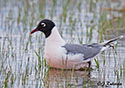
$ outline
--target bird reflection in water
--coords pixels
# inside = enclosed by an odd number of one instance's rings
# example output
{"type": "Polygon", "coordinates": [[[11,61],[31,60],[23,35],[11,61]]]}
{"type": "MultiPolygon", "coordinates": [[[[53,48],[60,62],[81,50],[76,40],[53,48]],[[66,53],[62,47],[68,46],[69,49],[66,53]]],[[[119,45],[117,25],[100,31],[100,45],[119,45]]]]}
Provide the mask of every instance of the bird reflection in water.
{"type": "Polygon", "coordinates": [[[58,69],[50,68],[45,76],[43,83],[44,81],[44,87],[47,88],[45,87],[50,88],[66,88],[70,87],[73,88],[71,87],[75,88],[79,88],[88,87],[86,88],[91,87],[89,88],[94,87],[94,88],[98,86],[96,85],[97,83],[94,78],[89,77],[91,76],[90,74],[90,70],[85,70],[79,71],[81,70],[74,70],[76,71],[72,70],[62,70],[58,69]]]}

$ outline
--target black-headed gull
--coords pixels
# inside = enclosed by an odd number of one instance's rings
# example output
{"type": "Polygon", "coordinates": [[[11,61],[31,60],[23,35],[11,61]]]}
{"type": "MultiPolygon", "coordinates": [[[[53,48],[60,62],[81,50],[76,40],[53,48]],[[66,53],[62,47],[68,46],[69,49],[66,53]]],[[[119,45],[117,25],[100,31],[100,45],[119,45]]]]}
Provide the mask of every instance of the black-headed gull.
{"type": "Polygon", "coordinates": [[[40,22],[36,28],[37,29],[34,29],[31,33],[31,34],[37,31],[40,31],[44,33],[46,38],[45,41],[45,54],[44,56],[47,62],[47,64],[51,67],[62,69],[78,69],[86,67],[88,67],[91,60],[97,55],[104,50],[109,47],[111,47],[112,43],[117,40],[122,38],[124,36],[120,36],[116,38],[109,40],[103,43],[99,43],[85,44],[79,45],[81,44],[67,44],[62,38],[59,33],[55,24],[55,23],[50,20],[46,19],[45,19],[41,21],[40,22]]]}

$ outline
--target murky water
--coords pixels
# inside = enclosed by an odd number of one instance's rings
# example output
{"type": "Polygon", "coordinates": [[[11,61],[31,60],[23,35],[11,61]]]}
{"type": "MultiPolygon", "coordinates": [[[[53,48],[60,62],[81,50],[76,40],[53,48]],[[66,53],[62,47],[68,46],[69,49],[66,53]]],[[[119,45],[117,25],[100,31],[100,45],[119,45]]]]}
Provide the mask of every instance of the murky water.
{"type": "Polygon", "coordinates": [[[24,87],[28,88],[39,88],[37,87],[46,88],[81,88],[86,87],[95,88],[99,87],[108,88],[125,88],[125,38],[118,41],[118,45],[114,49],[110,48],[96,57],[97,64],[93,59],[92,64],[92,71],[67,71],[61,70],[51,69],[47,66],[43,56],[44,52],[44,44],[45,38],[43,34],[39,32],[35,33],[31,36],[30,33],[31,30],[36,27],[37,24],[41,19],[46,18],[52,19],[56,24],[62,36],[67,42],[72,43],[85,43],[102,42],[120,35],[125,35],[125,15],[124,6],[123,2],[119,1],[113,1],[109,0],[105,1],[91,0],[50,0],[21,0],[23,1],[17,0],[4,0],[0,2],[0,88],[20,88],[24,87]]]}

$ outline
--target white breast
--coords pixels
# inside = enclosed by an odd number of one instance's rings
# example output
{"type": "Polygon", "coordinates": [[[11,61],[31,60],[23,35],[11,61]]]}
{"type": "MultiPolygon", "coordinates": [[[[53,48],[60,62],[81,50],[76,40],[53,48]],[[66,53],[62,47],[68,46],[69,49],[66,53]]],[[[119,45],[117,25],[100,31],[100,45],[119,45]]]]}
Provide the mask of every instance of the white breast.
{"type": "Polygon", "coordinates": [[[81,54],[72,55],[74,54],[68,54],[68,55],[66,54],[67,52],[64,47],[61,46],[64,46],[66,43],[65,42],[61,37],[56,27],[55,26],[52,30],[52,32],[48,38],[46,38],[45,43],[45,56],[44,56],[47,62],[47,63],[50,67],[61,68],[65,68],[65,67],[69,69],[72,69],[75,64],[81,63],[83,59],[83,55],[81,54]]]}
{"type": "Polygon", "coordinates": [[[52,30],[52,31],[49,37],[47,39],[46,37],[45,44],[45,58],[47,62],[47,64],[51,66],[51,67],[55,67],[60,65],[61,63],[61,58],[62,58],[64,53],[66,52],[61,46],[65,45],[65,42],[61,37],[56,27],[55,26],[52,30]]]}

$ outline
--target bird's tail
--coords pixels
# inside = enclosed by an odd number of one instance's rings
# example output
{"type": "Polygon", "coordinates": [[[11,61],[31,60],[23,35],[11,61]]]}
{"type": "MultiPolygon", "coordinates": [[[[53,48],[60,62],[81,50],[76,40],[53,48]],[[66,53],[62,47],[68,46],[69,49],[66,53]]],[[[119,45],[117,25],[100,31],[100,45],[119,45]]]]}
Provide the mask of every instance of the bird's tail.
{"type": "Polygon", "coordinates": [[[101,51],[102,51],[109,47],[114,47],[115,41],[116,41],[123,38],[125,36],[122,35],[120,36],[119,36],[115,38],[109,40],[105,42],[104,42],[100,44],[104,46],[103,47],[101,51]]]}

